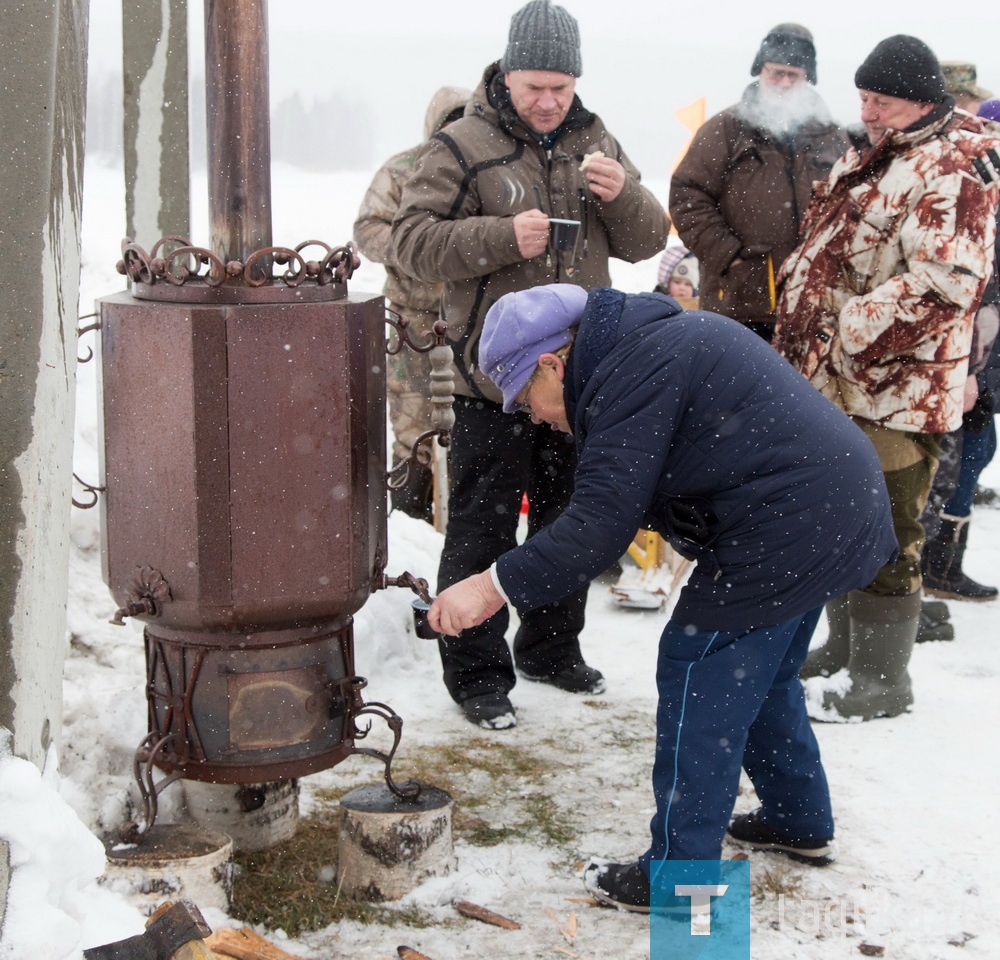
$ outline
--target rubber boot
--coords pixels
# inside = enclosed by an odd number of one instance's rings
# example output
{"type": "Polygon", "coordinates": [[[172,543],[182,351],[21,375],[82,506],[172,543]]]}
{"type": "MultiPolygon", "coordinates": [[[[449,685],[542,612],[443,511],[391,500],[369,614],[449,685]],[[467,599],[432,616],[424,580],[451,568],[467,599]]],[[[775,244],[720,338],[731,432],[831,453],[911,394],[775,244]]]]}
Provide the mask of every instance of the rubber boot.
{"type": "Polygon", "coordinates": [[[850,650],[850,619],[848,594],[827,603],[825,607],[829,628],[829,636],[825,645],[810,652],[800,668],[799,677],[803,680],[818,676],[827,677],[847,666],[850,650]]]}
{"type": "Polygon", "coordinates": [[[966,575],[962,569],[968,537],[970,517],[958,517],[942,514],[940,530],[933,540],[925,542],[922,558],[923,590],[929,595],[949,599],[985,602],[997,599],[998,593],[997,588],[981,584],[966,575]]]}
{"type": "Polygon", "coordinates": [[[853,590],[850,596],[850,655],[847,669],[852,682],[850,690],[842,695],[830,690],[824,694],[824,708],[834,710],[844,719],[870,720],[880,717],[892,717],[908,711],[913,703],[912,687],[907,668],[917,633],[921,599],[919,593],[903,596],[877,596],[853,590]]]}

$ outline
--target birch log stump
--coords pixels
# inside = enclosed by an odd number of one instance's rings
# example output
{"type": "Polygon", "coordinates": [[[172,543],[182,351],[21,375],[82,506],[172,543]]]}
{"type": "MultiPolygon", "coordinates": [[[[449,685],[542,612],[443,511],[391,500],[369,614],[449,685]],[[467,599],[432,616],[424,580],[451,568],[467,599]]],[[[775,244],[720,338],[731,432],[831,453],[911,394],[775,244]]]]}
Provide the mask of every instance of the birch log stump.
{"type": "Polygon", "coordinates": [[[404,800],[394,795],[384,783],[358,788],[341,798],[339,831],[338,884],[343,894],[354,899],[374,901],[397,900],[428,878],[448,875],[454,867],[452,822],[453,802],[449,794],[437,788],[424,785],[417,800],[404,800]]]}

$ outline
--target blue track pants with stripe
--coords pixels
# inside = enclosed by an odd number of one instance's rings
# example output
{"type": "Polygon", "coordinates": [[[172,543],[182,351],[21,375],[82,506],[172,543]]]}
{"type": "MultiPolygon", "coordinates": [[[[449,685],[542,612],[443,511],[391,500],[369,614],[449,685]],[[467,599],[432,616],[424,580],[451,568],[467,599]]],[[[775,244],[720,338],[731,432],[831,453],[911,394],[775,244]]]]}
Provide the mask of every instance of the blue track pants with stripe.
{"type": "Polygon", "coordinates": [[[657,810],[651,822],[652,846],[639,860],[647,874],[651,859],[717,860],[737,795],[741,766],[746,769],[762,804],[764,823],[791,838],[832,838],[833,822],[828,787],[817,743],[808,720],[798,674],[822,607],[778,625],[741,632],[697,632],[671,619],[661,635],[657,665],[658,709],[653,784],[657,810]]]}

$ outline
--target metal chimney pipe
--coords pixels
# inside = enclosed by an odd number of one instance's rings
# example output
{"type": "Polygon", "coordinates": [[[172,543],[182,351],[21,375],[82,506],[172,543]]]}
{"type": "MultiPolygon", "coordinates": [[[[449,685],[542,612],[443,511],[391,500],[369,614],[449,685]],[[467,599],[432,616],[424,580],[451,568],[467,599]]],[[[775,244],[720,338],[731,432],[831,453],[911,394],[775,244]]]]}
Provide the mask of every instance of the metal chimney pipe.
{"type": "Polygon", "coordinates": [[[210,248],[225,262],[245,262],[252,252],[272,246],[270,158],[268,43],[265,0],[205,0],[206,97],[210,248]]]}
{"type": "MultiPolygon", "coordinates": [[[[166,235],[148,252],[126,238],[118,269],[132,281],[132,289],[99,300],[102,386],[102,573],[118,605],[114,622],[135,616],[145,622],[149,732],[133,758],[145,824],[123,824],[121,833],[135,843],[155,825],[159,792],[179,777],[201,783],[254,785],[307,776],[359,752],[383,761],[387,789],[396,797],[416,801],[420,785],[394,783],[390,772],[403,722],[386,704],[364,702],[354,663],[353,617],[373,591],[390,586],[408,587],[429,603],[426,582],[409,574],[387,577],[384,299],[350,297],[346,285],[358,263],[353,249],[310,240],[293,247],[272,247],[267,33],[264,0],[205,0],[210,242],[206,248],[166,235]],[[394,736],[389,751],[363,745],[372,715],[383,719],[394,736]],[[168,775],[156,782],[154,767],[168,775]]],[[[415,344],[399,325],[400,342],[432,355],[437,428],[450,428],[446,325],[439,320],[432,343],[415,344]]]]}

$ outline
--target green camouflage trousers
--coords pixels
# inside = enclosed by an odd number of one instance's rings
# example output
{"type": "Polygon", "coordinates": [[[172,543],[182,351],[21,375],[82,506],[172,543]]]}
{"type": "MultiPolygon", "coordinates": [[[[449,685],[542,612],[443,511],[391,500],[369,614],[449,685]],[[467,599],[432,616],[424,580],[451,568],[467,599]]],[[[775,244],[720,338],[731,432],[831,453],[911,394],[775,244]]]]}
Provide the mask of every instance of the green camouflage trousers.
{"type": "MultiPolygon", "coordinates": [[[[392,452],[394,463],[408,457],[414,443],[421,434],[431,429],[431,367],[428,353],[418,353],[403,344],[398,354],[387,356],[388,411],[394,437],[392,452]]],[[[391,308],[409,320],[408,334],[415,343],[423,345],[432,333],[433,323],[440,318],[438,312],[408,310],[395,303],[389,303],[391,308]]],[[[397,338],[393,332],[392,341],[397,343],[397,338]]]]}
{"type": "Polygon", "coordinates": [[[882,567],[873,582],[863,591],[878,596],[908,596],[921,590],[920,560],[925,534],[919,518],[927,502],[940,456],[940,435],[907,432],[890,429],[873,422],[855,417],[854,421],[871,440],[881,463],[890,499],[894,528],[900,552],[896,562],[882,567]]]}

